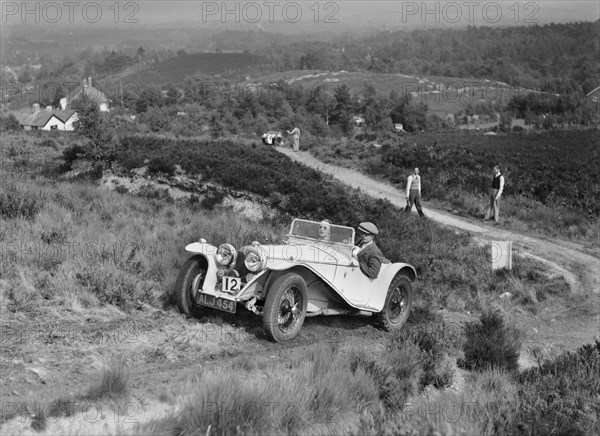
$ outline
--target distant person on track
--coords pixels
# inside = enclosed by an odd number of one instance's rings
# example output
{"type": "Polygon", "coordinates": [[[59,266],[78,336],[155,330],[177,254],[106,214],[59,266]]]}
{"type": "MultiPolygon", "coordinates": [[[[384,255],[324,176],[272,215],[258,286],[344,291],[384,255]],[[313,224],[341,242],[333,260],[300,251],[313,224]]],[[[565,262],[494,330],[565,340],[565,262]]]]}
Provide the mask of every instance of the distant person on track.
{"type": "Polygon", "coordinates": [[[363,222],[358,226],[359,237],[358,246],[354,248],[353,255],[357,258],[360,270],[367,276],[372,279],[376,279],[380,271],[382,263],[384,262],[384,257],[381,251],[374,242],[374,238],[378,233],[378,229],[373,223],[367,222],[363,222]]]}
{"type": "Polygon", "coordinates": [[[299,149],[300,131],[298,127],[293,127],[295,128],[291,131],[287,131],[288,135],[293,135],[293,143],[292,143],[294,151],[297,152],[299,151],[299,149]]]}
{"type": "Polygon", "coordinates": [[[420,217],[424,216],[421,205],[421,178],[419,174],[419,168],[415,167],[411,175],[407,178],[406,193],[407,204],[405,210],[406,213],[410,213],[412,209],[413,204],[415,205],[417,210],[420,217]]]}
{"type": "Polygon", "coordinates": [[[488,208],[485,217],[482,221],[491,220],[493,216],[493,218],[496,223],[500,222],[499,214],[500,214],[499,208],[499,204],[500,198],[504,188],[504,182],[505,184],[504,176],[501,174],[499,165],[494,165],[493,170],[492,184],[490,191],[490,200],[488,208]]]}

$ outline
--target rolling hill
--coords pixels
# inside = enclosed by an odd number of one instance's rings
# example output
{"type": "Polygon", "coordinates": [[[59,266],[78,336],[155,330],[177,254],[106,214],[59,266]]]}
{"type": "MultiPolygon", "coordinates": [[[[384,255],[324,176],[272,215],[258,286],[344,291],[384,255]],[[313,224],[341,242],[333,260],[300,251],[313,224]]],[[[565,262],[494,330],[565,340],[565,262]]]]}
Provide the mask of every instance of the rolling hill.
{"type": "Polygon", "coordinates": [[[268,61],[260,56],[239,52],[234,53],[205,53],[183,54],[149,66],[127,76],[122,80],[129,82],[146,85],[162,86],[170,83],[177,84],[182,82],[187,78],[195,75],[214,76],[244,76],[250,72],[259,70],[263,72],[268,68],[268,61]]]}
{"type": "Polygon", "coordinates": [[[332,90],[344,84],[349,87],[351,92],[361,95],[367,85],[372,85],[380,95],[389,95],[390,90],[396,90],[400,95],[411,93],[419,101],[427,104],[430,112],[443,118],[450,113],[455,113],[469,104],[484,101],[496,102],[504,106],[516,93],[537,92],[529,89],[512,87],[503,82],[480,79],[407,75],[398,73],[394,74],[367,72],[329,71],[313,70],[295,70],[270,74],[253,79],[254,85],[259,86],[284,81],[291,87],[300,85],[306,88],[310,88],[320,85],[332,90]]]}

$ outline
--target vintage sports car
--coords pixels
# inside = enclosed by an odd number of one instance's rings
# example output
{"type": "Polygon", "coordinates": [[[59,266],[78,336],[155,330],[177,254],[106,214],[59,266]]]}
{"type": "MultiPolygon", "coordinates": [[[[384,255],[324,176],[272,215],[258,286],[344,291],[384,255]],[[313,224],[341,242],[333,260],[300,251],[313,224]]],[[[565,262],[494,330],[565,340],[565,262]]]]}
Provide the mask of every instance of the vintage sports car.
{"type": "Polygon", "coordinates": [[[269,131],[265,133],[261,136],[261,137],[263,144],[268,145],[278,146],[282,144],[283,140],[283,136],[281,132],[279,131],[269,131]]]}
{"type": "Polygon", "coordinates": [[[400,328],[409,316],[413,295],[412,284],[416,278],[416,270],[406,263],[383,263],[377,279],[370,279],[362,273],[353,254],[355,233],[353,228],[330,224],[330,233],[324,236],[319,234],[319,222],[294,219],[285,243],[277,245],[262,245],[256,242],[238,249],[229,244],[212,245],[203,239],[185,246],[187,251],[193,254],[182,267],[176,282],[176,299],[180,312],[199,318],[208,307],[235,314],[240,305],[263,318],[263,325],[270,337],[278,342],[289,341],[298,335],[306,316],[356,314],[362,311],[372,313],[376,324],[387,330],[400,328]]]}

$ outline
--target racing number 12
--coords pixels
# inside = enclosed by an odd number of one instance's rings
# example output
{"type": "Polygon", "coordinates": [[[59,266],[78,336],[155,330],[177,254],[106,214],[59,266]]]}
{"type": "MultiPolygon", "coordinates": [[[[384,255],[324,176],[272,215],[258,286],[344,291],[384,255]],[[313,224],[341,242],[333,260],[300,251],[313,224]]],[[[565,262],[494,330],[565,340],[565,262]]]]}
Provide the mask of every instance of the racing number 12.
{"type": "Polygon", "coordinates": [[[241,280],[240,278],[232,277],[224,277],[224,291],[227,292],[237,292],[240,290],[241,284],[241,280]]]}

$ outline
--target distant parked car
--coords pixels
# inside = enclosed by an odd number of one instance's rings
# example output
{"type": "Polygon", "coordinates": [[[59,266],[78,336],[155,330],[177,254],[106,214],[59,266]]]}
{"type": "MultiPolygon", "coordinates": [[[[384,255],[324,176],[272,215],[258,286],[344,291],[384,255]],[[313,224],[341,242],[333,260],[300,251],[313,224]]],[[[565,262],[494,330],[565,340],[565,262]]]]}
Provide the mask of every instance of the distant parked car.
{"type": "Polygon", "coordinates": [[[269,131],[265,133],[264,133],[261,138],[264,144],[268,145],[279,146],[283,141],[283,136],[281,132],[279,131],[269,131]]]}
{"type": "Polygon", "coordinates": [[[297,336],[306,317],[321,315],[357,314],[362,311],[371,312],[376,324],[386,330],[399,329],[405,324],[411,310],[413,295],[412,283],[416,280],[416,270],[406,263],[384,263],[377,278],[372,280],[363,274],[352,254],[355,233],[352,227],[332,225],[329,240],[319,239],[319,222],[293,219],[286,242],[278,245],[262,245],[256,242],[238,249],[229,244],[213,245],[202,239],[186,246],[186,251],[194,253],[181,268],[176,284],[175,296],[180,312],[199,318],[208,307],[236,314],[239,304],[263,318],[263,326],[270,337],[277,342],[285,342],[297,336]]]}

